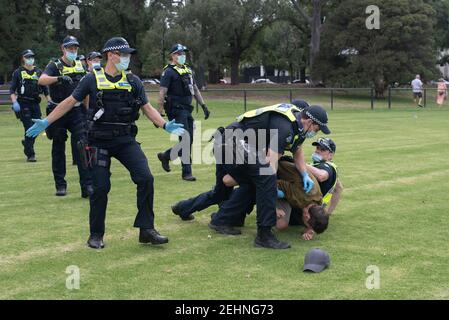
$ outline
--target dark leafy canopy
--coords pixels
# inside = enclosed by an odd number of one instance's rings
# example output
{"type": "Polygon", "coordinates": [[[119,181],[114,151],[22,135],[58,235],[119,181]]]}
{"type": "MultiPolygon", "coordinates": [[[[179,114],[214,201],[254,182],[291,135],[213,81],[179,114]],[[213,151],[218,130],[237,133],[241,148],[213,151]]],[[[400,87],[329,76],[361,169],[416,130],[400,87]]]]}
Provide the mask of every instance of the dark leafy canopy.
{"type": "Polygon", "coordinates": [[[306,68],[317,79],[324,80],[330,84],[350,86],[376,84],[380,89],[392,82],[409,82],[409,78],[419,72],[427,79],[433,79],[439,51],[449,47],[449,0],[389,0],[377,1],[381,11],[381,30],[370,31],[365,28],[365,9],[373,1],[325,0],[189,0],[183,1],[161,0],[36,0],[20,1],[0,0],[0,60],[0,74],[3,79],[9,78],[19,63],[18,55],[23,49],[32,48],[37,53],[36,62],[41,68],[52,58],[60,56],[60,42],[68,33],[77,37],[81,44],[80,53],[85,54],[92,50],[100,50],[109,37],[120,35],[125,37],[140,53],[132,59],[132,71],[142,76],[158,76],[167,62],[169,48],[175,43],[183,43],[191,49],[190,60],[196,70],[201,83],[216,83],[222,76],[230,74],[234,84],[239,83],[242,66],[250,64],[259,64],[296,74],[300,71],[304,79],[306,68]],[[65,24],[67,17],[65,10],[71,3],[80,7],[80,30],[67,30],[65,24]],[[342,55],[345,49],[358,55],[342,55]]]}
{"type": "Polygon", "coordinates": [[[426,79],[431,80],[435,76],[436,53],[434,36],[434,22],[435,12],[432,7],[421,0],[385,0],[379,3],[381,15],[381,24],[379,30],[368,30],[365,23],[367,16],[364,9],[373,1],[361,0],[356,2],[347,0],[342,2],[333,15],[326,24],[323,33],[323,46],[321,52],[319,66],[322,78],[335,85],[342,86],[358,86],[375,84],[378,92],[382,92],[387,85],[395,82],[408,83],[416,74],[420,74],[426,79]]]}
{"type": "Polygon", "coordinates": [[[53,26],[46,24],[49,17],[45,10],[46,1],[33,0],[27,1],[16,1],[0,0],[0,37],[1,41],[0,50],[0,74],[4,80],[10,76],[12,72],[20,63],[20,52],[31,47],[36,54],[36,62],[41,65],[45,64],[47,59],[51,55],[52,47],[56,46],[52,36],[54,33],[53,26]]]}
{"type": "Polygon", "coordinates": [[[435,34],[435,39],[437,47],[441,49],[449,48],[449,0],[426,0],[425,2],[431,5],[435,11],[436,15],[435,34]]]}
{"type": "Polygon", "coordinates": [[[297,28],[285,21],[278,21],[265,29],[259,36],[256,43],[251,50],[248,55],[247,61],[252,64],[256,65],[273,66],[280,70],[285,70],[289,71],[291,81],[294,80],[295,73],[302,68],[306,68],[306,49],[304,45],[307,41],[307,35],[299,32],[297,28]]]}

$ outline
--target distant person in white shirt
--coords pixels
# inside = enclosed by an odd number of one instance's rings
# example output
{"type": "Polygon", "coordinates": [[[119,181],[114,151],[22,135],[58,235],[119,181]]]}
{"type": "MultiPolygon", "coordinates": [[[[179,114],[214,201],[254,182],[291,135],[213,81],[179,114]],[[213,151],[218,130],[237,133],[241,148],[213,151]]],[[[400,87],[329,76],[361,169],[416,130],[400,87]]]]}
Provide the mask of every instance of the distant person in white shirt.
{"type": "Polygon", "coordinates": [[[414,100],[417,105],[422,108],[423,107],[422,103],[422,99],[423,95],[422,96],[423,88],[423,84],[421,80],[420,75],[416,75],[416,77],[411,83],[413,91],[414,100]]]}

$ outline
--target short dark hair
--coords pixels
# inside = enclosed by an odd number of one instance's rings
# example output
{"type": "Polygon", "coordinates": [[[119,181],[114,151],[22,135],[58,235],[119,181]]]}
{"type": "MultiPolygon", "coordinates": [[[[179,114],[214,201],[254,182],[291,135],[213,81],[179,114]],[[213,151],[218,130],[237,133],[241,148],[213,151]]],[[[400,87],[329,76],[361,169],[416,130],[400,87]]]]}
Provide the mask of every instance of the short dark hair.
{"type": "Polygon", "coordinates": [[[301,118],[308,119],[309,119],[309,117],[306,112],[304,108],[302,111],[301,109],[301,118]]]}
{"type": "Polygon", "coordinates": [[[320,205],[314,205],[309,208],[310,219],[308,222],[314,231],[318,234],[322,233],[327,229],[329,220],[329,216],[325,213],[324,207],[320,205]]]}

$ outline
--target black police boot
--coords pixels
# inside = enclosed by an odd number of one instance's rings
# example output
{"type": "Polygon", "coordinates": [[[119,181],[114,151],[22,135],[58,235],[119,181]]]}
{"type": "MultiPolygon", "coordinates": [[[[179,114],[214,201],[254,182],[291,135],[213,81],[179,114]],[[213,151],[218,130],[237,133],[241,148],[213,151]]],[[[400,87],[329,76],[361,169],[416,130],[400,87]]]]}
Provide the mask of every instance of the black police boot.
{"type": "MultiPolygon", "coordinates": [[[[244,222],[245,220],[244,219],[242,220],[237,221],[237,220],[233,223],[232,224],[233,227],[244,227],[244,222]]],[[[210,215],[211,219],[213,219],[216,214],[216,212],[214,212],[210,215]]]]}
{"type": "Polygon", "coordinates": [[[103,241],[103,237],[98,235],[90,235],[89,240],[88,238],[87,244],[90,248],[97,249],[101,249],[105,246],[103,241]]]}
{"type": "Polygon", "coordinates": [[[240,235],[241,233],[241,231],[231,226],[219,225],[215,225],[211,222],[208,224],[209,228],[210,228],[216,231],[221,234],[228,235],[240,235]]]}
{"type": "Polygon", "coordinates": [[[261,247],[275,249],[286,249],[291,248],[289,244],[278,240],[272,232],[271,229],[258,229],[258,232],[254,242],[255,247],[261,247]]]}
{"type": "Polygon", "coordinates": [[[84,188],[82,188],[82,192],[81,194],[82,198],[89,198],[93,193],[94,192],[93,187],[92,185],[89,185],[84,188]]]}
{"type": "Polygon", "coordinates": [[[187,181],[192,182],[196,181],[196,178],[190,174],[189,175],[183,176],[182,177],[183,180],[187,181]]]}
{"type": "Polygon", "coordinates": [[[27,162],[37,162],[37,161],[34,155],[32,156],[27,157],[27,162]]]}
{"type": "Polygon", "coordinates": [[[242,219],[236,220],[234,224],[232,224],[236,227],[244,227],[245,220],[244,218],[242,219]]]}
{"type": "Polygon", "coordinates": [[[155,229],[140,229],[139,238],[139,242],[143,244],[145,244],[149,243],[157,245],[158,244],[164,244],[169,242],[168,238],[159,234],[155,229]]]}
{"type": "Polygon", "coordinates": [[[57,186],[55,195],[58,196],[66,196],[67,192],[66,187],[58,187],[57,186]]]}
{"type": "Polygon", "coordinates": [[[166,158],[164,152],[163,154],[162,152],[157,154],[158,159],[161,161],[162,167],[166,172],[170,172],[171,171],[169,163],[169,159],[166,158]]]}
{"type": "Polygon", "coordinates": [[[172,211],[174,214],[179,216],[183,221],[188,221],[193,220],[196,218],[191,214],[187,216],[183,216],[179,207],[180,202],[179,202],[172,206],[171,207],[172,211]]]}

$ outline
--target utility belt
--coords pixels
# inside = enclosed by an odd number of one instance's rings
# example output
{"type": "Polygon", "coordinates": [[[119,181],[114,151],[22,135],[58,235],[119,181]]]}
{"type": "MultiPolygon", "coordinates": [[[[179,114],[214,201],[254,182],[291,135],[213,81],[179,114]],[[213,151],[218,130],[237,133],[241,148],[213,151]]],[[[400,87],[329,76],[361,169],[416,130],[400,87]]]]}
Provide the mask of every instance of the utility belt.
{"type": "Polygon", "coordinates": [[[25,96],[19,95],[17,98],[17,99],[19,102],[20,103],[24,102],[25,103],[39,103],[41,102],[41,98],[40,96],[32,97],[25,96]]]}
{"type": "Polygon", "coordinates": [[[117,137],[127,136],[131,136],[135,137],[138,132],[138,127],[134,124],[107,123],[95,123],[92,121],[88,121],[88,136],[89,140],[111,140],[117,137]]]}
{"type": "Polygon", "coordinates": [[[165,99],[164,105],[164,109],[167,114],[174,111],[176,109],[182,109],[191,112],[193,111],[193,107],[191,104],[174,102],[175,101],[180,101],[177,99],[184,99],[187,97],[183,96],[181,97],[179,96],[167,96],[165,99]]]}

